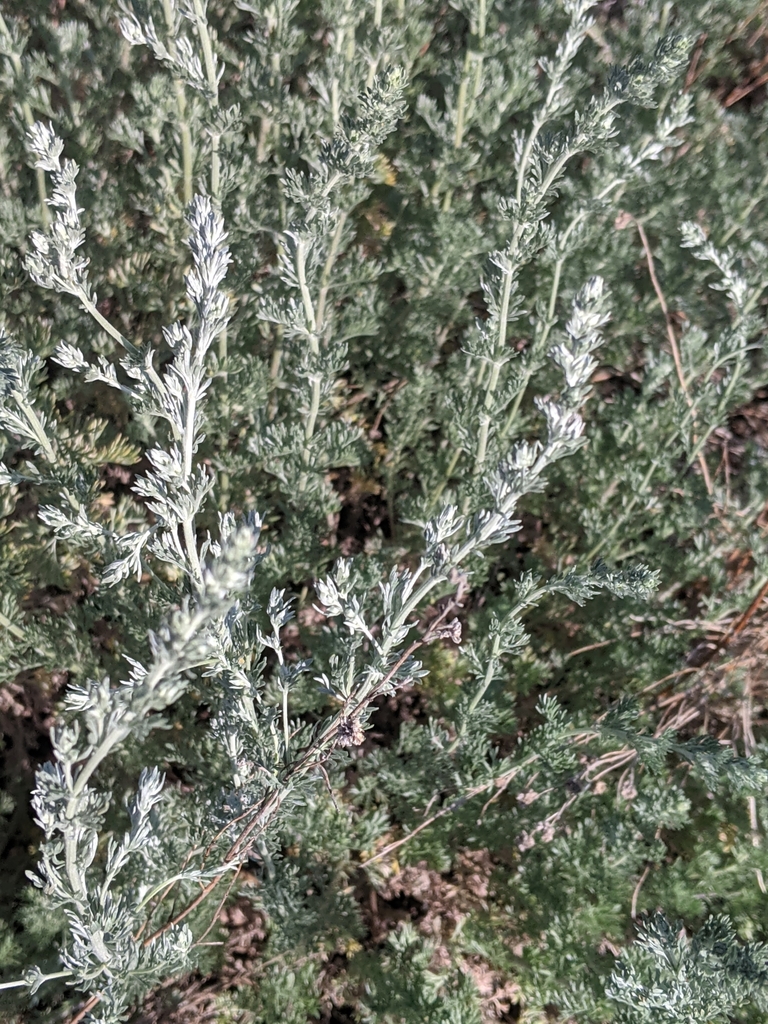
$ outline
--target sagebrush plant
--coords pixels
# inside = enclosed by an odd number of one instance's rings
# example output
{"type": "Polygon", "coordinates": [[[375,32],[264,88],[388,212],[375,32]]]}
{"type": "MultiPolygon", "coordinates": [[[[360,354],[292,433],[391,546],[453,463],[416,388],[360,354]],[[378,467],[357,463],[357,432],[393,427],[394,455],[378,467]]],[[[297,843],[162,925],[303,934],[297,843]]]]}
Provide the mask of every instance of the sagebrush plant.
{"type": "Polygon", "coordinates": [[[764,7],[744,0],[602,3],[579,0],[321,0],[76,0],[8,2],[0,15],[0,216],[1,640],[5,692],[56,702],[50,754],[38,743],[33,786],[4,769],[7,873],[0,943],[7,1020],[180,1020],[190,977],[208,983],[210,1019],[264,1022],[622,1021],[628,1024],[762,1020],[767,1008],[764,684],[742,643],[768,589],[766,458],[759,431],[737,444],[736,424],[758,420],[765,388],[766,120],[759,82],[745,85],[751,49],[764,44],[764,7]],[[227,937],[236,913],[256,921],[244,967],[233,971],[227,937]]]}

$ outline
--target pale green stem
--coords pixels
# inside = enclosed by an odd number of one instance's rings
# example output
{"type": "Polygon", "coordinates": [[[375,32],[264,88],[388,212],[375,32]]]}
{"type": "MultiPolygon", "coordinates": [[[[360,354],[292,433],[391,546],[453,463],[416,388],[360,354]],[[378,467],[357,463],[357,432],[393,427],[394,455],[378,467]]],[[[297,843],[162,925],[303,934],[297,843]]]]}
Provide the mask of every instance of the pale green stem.
{"type": "Polygon", "coordinates": [[[718,248],[724,248],[727,243],[730,239],[743,225],[749,217],[755,208],[765,197],[759,193],[768,185],[768,172],[762,180],[756,190],[756,194],[753,198],[747,205],[742,213],[727,232],[723,235],[718,244],[718,248]]]}
{"type": "MultiPolygon", "coordinates": [[[[394,645],[396,632],[404,624],[410,615],[436,586],[445,581],[446,577],[440,575],[427,578],[405,604],[399,613],[393,619],[389,635],[382,645],[380,654],[382,658],[386,658],[394,645]]],[[[420,575],[424,567],[421,567],[415,574],[416,578],[420,575]]]]}
{"type": "Polygon", "coordinates": [[[6,629],[18,639],[23,640],[25,639],[25,634],[23,630],[14,624],[0,611],[0,625],[6,629]]]}
{"type": "MultiPolygon", "coordinates": [[[[511,289],[514,276],[514,266],[505,275],[500,314],[498,349],[501,353],[506,342],[506,333],[511,289]]],[[[572,154],[567,150],[560,158],[551,165],[539,188],[539,197],[544,196],[572,154]]],[[[486,454],[487,438],[490,425],[490,416],[484,415],[481,424],[480,436],[478,444],[478,456],[482,453],[482,460],[478,458],[473,472],[479,473],[486,454]]],[[[511,264],[521,237],[522,225],[518,224],[507,249],[507,257],[511,264]]],[[[489,385],[489,392],[486,396],[486,408],[490,405],[489,400],[498,382],[498,370],[496,381],[489,385]]],[[[516,416],[523,393],[522,389],[518,394],[513,412],[516,416]]],[[[556,293],[550,299],[551,308],[556,300],[556,293]]],[[[514,417],[507,420],[510,427],[514,417]]],[[[469,507],[465,504],[464,511],[469,507]]]]}
{"type": "Polygon", "coordinates": [[[513,425],[518,416],[520,407],[531,375],[527,370],[524,374],[522,382],[513,402],[504,425],[503,436],[507,437],[511,431],[513,425]]]}
{"type": "MultiPolygon", "coordinates": [[[[86,311],[94,318],[99,325],[131,355],[138,357],[140,351],[129,340],[102,315],[91,301],[85,289],[76,293],[77,297],[86,311]]],[[[146,370],[161,395],[164,391],[164,385],[154,367],[150,364],[146,370]]]]}
{"type": "Polygon", "coordinates": [[[339,122],[340,112],[340,101],[339,84],[338,79],[334,76],[331,86],[331,103],[332,123],[334,132],[339,122]]]}
{"type": "MultiPolygon", "coordinates": [[[[500,637],[495,637],[488,664],[482,681],[468,707],[467,714],[471,714],[475,710],[488,688],[493,678],[500,649],[500,637]]],[[[466,729],[464,728],[457,733],[455,738],[448,748],[449,755],[454,752],[460,744],[466,734],[466,729]]]]}
{"type": "Polygon", "coordinates": [[[54,463],[58,460],[56,454],[43,428],[42,424],[33,407],[17,393],[14,394],[19,407],[26,417],[40,446],[43,450],[46,458],[49,463],[54,463]]]}
{"type": "MultiPolygon", "coordinates": [[[[501,638],[497,636],[494,640],[485,674],[481,683],[468,706],[467,714],[471,715],[477,707],[487,691],[492,681],[498,662],[501,642],[501,638]]],[[[549,587],[545,585],[536,589],[523,601],[519,602],[510,612],[508,618],[519,615],[524,609],[533,605],[548,591],[549,587]]],[[[462,729],[448,748],[448,753],[454,752],[466,734],[466,730],[462,729]]]]}
{"type": "Polygon", "coordinates": [[[267,116],[261,118],[258,137],[256,155],[257,163],[263,163],[266,157],[267,142],[272,125],[272,122],[267,116]]]}
{"type": "Polygon", "coordinates": [[[331,275],[338,252],[344,227],[348,216],[347,212],[341,211],[322,273],[317,310],[317,328],[318,332],[322,331],[324,323],[325,310],[331,275]]]}
{"type": "Polygon", "coordinates": [[[305,464],[307,464],[311,455],[310,444],[315,430],[317,418],[319,411],[321,392],[321,380],[317,377],[312,377],[312,384],[311,403],[305,427],[305,445],[303,456],[305,464]]]}
{"type": "Polygon", "coordinates": [[[561,83],[562,68],[554,68],[547,95],[541,108],[534,116],[534,120],[523,150],[518,168],[516,190],[516,196],[518,203],[521,200],[526,171],[535,142],[542,128],[547,121],[550,109],[561,83]]]}
{"type": "MultiPolygon", "coordinates": [[[[48,205],[44,170],[38,166],[35,171],[41,219],[44,227],[48,228],[51,224],[52,220],[48,205]]],[[[22,63],[19,54],[10,49],[13,41],[1,11],[0,13],[0,34],[4,36],[9,50],[8,56],[13,66],[16,76],[20,79],[23,73],[22,63]]],[[[20,103],[23,118],[28,127],[32,127],[36,121],[29,102],[25,100],[20,103]]]]}
{"type": "Polygon", "coordinates": [[[317,320],[306,277],[306,254],[303,240],[299,238],[296,248],[296,263],[297,277],[308,326],[310,347],[314,355],[319,355],[319,345],[317,335],[317,320]]]}
{"type": "MultiPolygon", "coordinates": [[[[184,202],[188,205],[191,201],[193,196],[193,150],[191,130],[183,115],[183,110],[180,110],[181,117],[180,128],[182,141],[183,187],[184,202]]],[[[177,98],[182,99],[184,95],[183,83],[176,79],[177,98]]]]}
{"type": "MultiPolygon", "coordinates": [[[[587,556],[587,560],[591,561],[624,523],[639,499],[645,492],[651,477],[659,463],[654,461],[639,488],[633,495],[625,509],[607,533],[587,556]]],[[[698,403],[698,398],[686,412],[679,425],[677,432],[682,433],[688,423],[695,415],[696,407],[698,403]]],[[[709,434],[705,434],[698,442],[689,460],[689,465],[697,459],[707,441],[709,434]]],[[[729,382],[724,398],[726,402],[737,380],[735,373],[729,382]]],[[[609,495],[617,484],[617,480],[613,479],[604,493],[609,495]]],[[[626,439],[626,430],[619,443],[626,439]]]]}
{"type": "MultiPolygon", "coordinates": [[[[35,170],[36,174],[36,181],[41,213],[41,219],[43,224],[47,229],[51,224],[51,215],[47,203],[47,197],[45,179],[45,171],[38,166],[35,170]]],[[[35,122],[29,120],[32,116],[31,111],[28,104],[24,104],[24,108],[25,118],[30,125],[35,122]]]]}
{"type": "MultiPolygon", "coordinates": [[[[386,57],[383,53],[369,62],[368,71],[368,77],[366,80],[366,86],[369,90],[373,84],[376,77],[376,72],[379,66],[379,60],[386,57]]],[[[378,32],[381,28],[381,22],[384,9],[384,0],[376,0],[374,7],[374,29],[378,32]]]]}
{"type": "MultiPolygon", "coordinates": [[[[208,84],[210,105],[214,111],[219,107],[218,86],[211,38],[202,0],[192,0],[198,34],[202,47],[206,76],[208,84]]],[[[220,176],[219,135],[214,133],[211,137],[211,193],[214,199],[219,199],[220,183],[220,176]]]]}
{"type": "MultiPolygon", "coordinates": [[[[303,240],[298,240],[296,250],[296,266],[298,282],[309,330],[308,338],[312,354],[317,357],[320,353],[319,342],[317,335],[317,320],[306,277],[306,256],[303,240]]],[[[305,444],[303,454],[304,465],[308,465],[311,455],[310,443],[314,434],[320,405],[321,389],[321,379],[313,376],[310,408],[305,427],[305,444]]],[[[300,479],[299,488],[302,493],[305,489],[307,482],[306,473],[300,479]]]]}
{"type": "MultiPolygon", "coordinates": [[[[186,420],[184,434],[183,475],[185,480],[190,480],[193,470],[195,435],[195,424],[198,393],[196,389],[187,397],[186,420]]],[[[198,588],[202,585],[202,572],[195,533],[194,514],[181,522],[187,554],[192,570],[193,581],[198,588]]]]}
{"type": "MultiPolygon", "coordinates": [[[[340,84],[338,78],[334,75],[331,84],[331,103],[332,125],[334,132],[338,124],[340,116],[340,84]]],[[[345,37],[347,29],[346,18],[339,27],[334,39],[334,53],[340,54],[344,46],[345,37]]]]}
{"type": "Polygon", "coordinates": [[[8,172],[7,163],[5,158],[6,154],[2,151],[0,151],[0,187],[2,187],[3,194],[7,197],[11,197],[11,191],[8,180],[8,172]]]}
{"type": "Polygon", "coordinates": [[[658,34],[658,38],[662,38],[666,32],[669,17],[672,5],[670,2],[666,2],[662,9],[659,21],[656,31],[658,34]]]}
{"type": "MultiPolygon", "coordinates": [[[[556,262],[554,271],[547,317],[547,321],[544,325],[541,337],[538,341],[538,347],[542,348],[546,343],[548,336],[555,321],[555,310],[562,268],[565,260],[562,258],[556,262]]],[[[517,417],[531,374],[531,370],[526,370],[518,392],[514,400],[504,425],[503,432],[504,437],[508,436],[517,417]]]]}
{"type": "MultiPolygon", "coordinates": [[[[262,163],[266,158],[267,149],[270,133],[273,126],[273,120],[265,114],[261,119],[257,144],[257,149],[256,158],[258,163],[262,163]]],[[[276,91],[280,73],[280,54],[277,52],[272,52],[270,59],[271,72],[270,79],[270,87],[276,91]]],[[[279,92],[277,93],[278,105],[281,97],[279,92]]]]}
{"type": "Polygon", "coordinates": [[[271,357],[269,374],[271,383],[271,392],[269,417],[271,421],[277,413],[277,400],[275,391],[280,372],[283,352],[282,343],[283,333],[283,329],[282,325],[277,325],[276,332],[276,344],[271,357]]]}
{"type": "MultiPolygon", "coordinates": [[[[11,982],[0,983],[0,990],[6,990],[23,987],[28,987],[28,983],[24,980],[19,980],[11,982]]],[[[66,972],[68,974],[72,972],[66,972]]]]}
{"type": "Polygon", "coordinates": [[[78,864],[78,845],[75,837],[69,828],[65,837],[65,861],[67,874],[72,892],[82,897],[86,895],[86,890],[84,880],[80,872],[78,864]]]}
{"type": "MultiPolygon", "coordinates": [[[[213,48],[204,6],[202,0],[193,0],[193,7],[198,34],[202,48],[209,93],[209,100],[212,111],[216,112],[219,106],[218,87],[213,48]]],[[[217,202],[220,198],[220,133],[211,133],[211,196],[217,202]]],[[[225,379],[228,353],[226,326],[219,335],[218,344],[218,357],[225,379]]]]}
{"type": "Polygon", "coordinates": [[[430,499],[430,509],[441,495],[454,471],[462,453],[462,449],[456,448],[454,451],[443,478],[435,489],[430,499]]]}
{"type": "Polygon", "coordinates": [[[484,403],[484,411],[481,417],[478,443],[475,464],[473,468],[474,476],[482,472],[487,452],[487,446],[491,419],[490,410],[493,400],[493,395],[497,387],[502,363],[494,362],[491,365],[491,375],[484,403]]]}
{"type": "Polygon", "coordinates": [[[493,403],[493,396],[497,387],[501,368],[503,364],[503,355],[506,342],[506,335],[513,276],[513,270],[511,266],[505,273],[504,283],[500,307],[497,346],[498,359],[491,364],[491,376],[486,392],[483,414],[481,418],[479,439],[475,464],[473,471],[475,475],[481,474],[487,453],[487,446],[491,417],[490,411],[493,403]]]}
{"type": "Polygon", "coordinates": [[[288,713],[288,693],[287,688],[283,688],[282,695],[282,712],[285,752],[285,762],[289,764],[290,758],[290,735],[288,713]]]}
{"type": "Polygon", "coordinates": [[[474,64],[474,77],[470,101],[467,112],[467,119],[474,116],[476,102],[482,89],[482,74],[484,59],[484,42],[486,31],[486,0],[479,0],[478,6],[477,25],[476,37],[480,47],[472,52],[472,60],[474,64]]]}
{"type": "Polygon", "coordinates": [[[199,556],[195,534],[194,524],[192,519],[185,519],[182,524],[183,532],[185,540],[186,551],[191,565],[192,571],[193,581],[198,589],[202,584],[202,569],[199,556]]]}
{"type": "Polygon", "coordinates": [[[516,194],[517,202],[521,201],[525,173],[535,140],[545,120],[538,117],[534,121],[534,123],[525,144],[518,167],[516,194]]]}
{"type": "MultiPolygon", "coordinates": [[[[555,313],[561,278],[562,271],[565,261],[564,256],[556,261],[554,270],[546,321],[543,328],[541,337],[538,341],[538,347],[543,348],[555,323],[555,313]]],[[[517,417],[531,374],[526,370],[520,389],[515,398],[504,426],[503,437],[508,436],[517,417]]],[[[586,217],[586,212],[582,211],[573,218],[560,241],[560,250],[564,248],[572,233],[586,217]]],[[[597,199],[602,200],[614,189],[625,184],[624,179],[617,178],[598,193],[597,199]]]]}
{"type": "MultiPolygon", "coordinates": [[[[136,911],[143,909],[149,902],[165,888],[174,884],[178,881],[187,879],[191,880],[195,880],[195,875],[187,872],[181,872],[166,879],[162,882],[157,884],[145,894],[144,898],[136,906],[136,911]]],[[[233,869],[233,865],[229,863],[221,866],[220,870],[222,874],[233,869]]],[[[201,853],[201,850],[196,851],[201,853]]]]}
{"type": "Polygon", "coordinates": [[[457,112],[453,146],[455,151],[461,148],[463,138],[466,101],[469,82],[469,70],[471,66],[471,52],[468,50],[466,54],[462,76],[460,83],[457,104],[457,112]]]}
{"type": "Polygon", "coordinates": [[[139,350],[115,327],[102,315],[88,297],[86,291],[78,292],[77,296],[84,307],[103,329],[127,351],[133,355],[137,355],[139,350]]]}
{"type": "MultiPolygon", "coordinates": [[[[66,977],[69,977],[74,973],[70,970],[64,970],[45,975],[38,979],[38,984],[42,984],[50,980],[66,977]]],[[[25,980],[16,980],[18,981],[0,983],[0,990],[6,990],[14,988],[28,987],[29,983],[25,980]]]]}
{"type": "MultiPolygon", "coordinates": [[[[712,433],[713,427],[702,436],[697,443],[689,459],[688,465],[691,465],[698,458],[712,433]]],[[[721,405],[725,408],[740,376],[737,372],[735,368],[729,381],[722,399],[721,405]]],[[[738,361],[739,368],[743,366],[744,360],[743,355],[738,361]]]]}
{"type": "MultiPolygon", "coordinates": [[[[193,193],[193,152],[191,131],[186,118],[186,98],[184,84],[180,79],[174,77],[174,87],[179,118],[179,125],[182,142],[183,192],[185,206],[191,202],[193,193]]],[[[166,24],[169,33],[173,32],[174,22],[173,12],[170,0],[163,0],[163,7],[166,24]]],[[[169,38],[168,42],[169,52],[175,52],[175,44],[173,39],[169,38]]]]}
{"type": "Polygon", "coordinates": [[[763,279],[760,283],[758,287],[754,289],[753,293],[745,304],[743,314],[745,316],[753,309],[761,297],[763,292],[768,285],[768,279],[763,279]]]}

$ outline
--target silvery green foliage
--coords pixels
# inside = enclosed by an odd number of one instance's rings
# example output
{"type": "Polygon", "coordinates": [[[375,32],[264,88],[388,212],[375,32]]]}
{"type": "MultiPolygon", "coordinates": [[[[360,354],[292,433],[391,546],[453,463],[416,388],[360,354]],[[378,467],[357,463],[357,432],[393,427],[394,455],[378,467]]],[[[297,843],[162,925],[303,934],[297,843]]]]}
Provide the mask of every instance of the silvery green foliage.
{"type": "MultiPolygon", "coordinates": [[[[56,907],[63,907],[70,923],[71,941],[60,956],[74,986],[100,992],[100,1012],[92,1019],[105,1022],[122,1020],[126,1004],[155,982],[188,966],[192,937],[187,925],[173,926],[145,944],[136,935],[146,923],[146,904],[173,879],[155,876],[152,852],[158,845],[153,809],[161,801],[164,779],[156,767],[143,770],[128,809],[131,827],[120,841],[110,836],[104,864],[93,865],[112,794],[94,785],[92,779],[102,762],[130,738],[139,741],[162,722],[157,715],[178,700],[189,685],[190,671],[215,662],[218,651],[215,622],[226,617],[233,597],[248,587],[259,530],[248,527],[232,533],[201,580],[197,599],[185,602],[150,639],[153,660],[145,666],[133,660],[129,676],[114,687],[108,678],[71,687],[65,698],[64,710],[70,714],[72,723],[56,726],[52,738],[56,759],[39,769],[32,804],[46,839],[37,873],[30,876],[56,907]],[[133,868],[129,885],[115,884],[128,866],[133,868]],[[137,871],[134,862],[144,859],[146,869],[137,871]]],[[[181,873],[189,880],[209,880],[210,872],[191,870],[181,873]]]]}
{"type": "MultiPolygon", "coordinates": [[[[307,492],[323,494],[328,499],[323,474],[330,467],[350,464],[360,443],[360,433],[341,419],[329,420],[330,402],[340,376],[348,367],[347,346],[336,322],[329,291],[334,272],[336,259],[354,236],[348,221],[349,210],[366,195],[367,188],[359,183],[373,171],[373,158],[382,142],[394,129],[404,111],[403,94],[406,83],[400,69],[391,68],[379,75],[359,99],[354,117],[342,115],[332,139],[320,148],[318,171],[309,175],[287,170],[283,189],[288,202],[289,225],[280,237],[281,246],[277,272],[282,286],[276,298],[266,295],[260,304],[259,317],[267,322],[279,325],[288,344],[282,358],[287,362],[299,416],[288,423],[269,424],[249,442],[252,452],[265,454],[269,471],[275,473],[300,507],[305,506],[307,492]]],[[[364,324],[357,324],[357,331],[365,330],[364,324]]]]}
{"type": "MultiPolygon", "coordinates": [[[[186,277],[187,295],[198,316],[194,331],[179,322],[164,330],[165,340],[174,356],[161,375],[155,368],[153,347],[137,348],[112,329],[127,354],[119,362],[126,379],[120,380],[116,366],[101,355],[95,365],[89,364],[81,350],[64,342],[57,350],[55,360],[65,368],[83,374],[87,381],[99,381],[123,393],[139,412],[166,421],[173,439],[167,448],[154,447],[146,454],[152,466],[133,488],[157,518],[157,525],[150,530],[117,538],[85,520],[82,507],[75,512],[45,506],[40,512],[45,522],[69,540],[109,540],[120,555],[106,566],[102,582],[112,586],[131,574],[141,575],[144,549],[189,575],[196,587],[202,584],[202,572],[192,525],[204,505],[213,481],[203,466],[194,462],[202,438],[202,408],[209,385],[206,359],[210,347],[228,323],[228,299],[221,289],[230,259],[221,217],[214,212],[209,197],[199,196],[192,202],[188,217],[193,268],[186,277]]],[[[61,142],[40,123],[30,131],[30,144],[38,157],[37,165],[53,173],[54,189],[51,202],[58,211],[49,236],[38,233],[33,236],[34,252],[26,262],[31,274],[40,285],[77,296],[88,311],[97,313],[95,298],[87,288],[86,259],[74,259],[74,252],[84,241],[75,198],[76,166],[70,161],[60,164],[61,142]]]]}
{"type": "Polygon", "coordinates": [[[514,4],[276,0],[126,2],[100,9],[46,27],[53,57],[32,50],[23,18],[0,19],[1,91],[13,112],[11,161],[0,160],[0,219],[37,287],[28,312],[16,253],[0,240],[7,322],[0,333],[3,547],[0,639],[5,677],[67,665],[70,676],[52,735],[53,759],[38,770],[33,801],[43,840],[33,882],[44,905],[65,915],[65,938],[27,970],[9,960],[7,988],[88,998],[90,1020],[113,1024],[155,986],[208,964],[205,947],[220,906],[237,897],[264,917],[267,936],[253,983],[233,997],[259,1020],[301,1022],[322,1012],[316,994],[327,958],[344,965],[338,992],[361,1020],[480,1020],[467,964],[479,961],[515,982],[531,1020],[551,1004],[581,1020],[700,1020],[763,998],[763,949],[739,940],[763,926],[731,878],[761,889],[768,866],[760,839],[764,756],[747,729],[720,742],[713,726],[691,734],[654,702],[658,680],[683,688],[693,675],[679,595],[707,579],[706,614],[733,624],[755,597],[768,561],[758,527],[765,476],[754,461],[708,493],[699,468],[758,374],[765,247],[731,185],[743,174],[759,202],[765,167],[743,155],[758,129],[730,114],[707,136],[701,85],[686,83],[692,44],[724,17],[710,5],[632,4],[617,18],[583,0],[514,4]],[[471,892],[483,894],[439,948],[446,969],[434,970],[432,945],[408,925],[366,945],[362,904],[374,906],[403,865],[425,861],[436,875],[454,873],[466,852],[496,866],[471,892]],[[741,928],[710,921],[690,943],[655,917],[613,968],[635,910],[667,901],[693,919],[718,886],[741,928]],[[357,486],[387,509],[358,551],[339,538],[357,486]],[[635,226],[645,226],[678,333],[681,384],[635,226]],[[68,594],[77,571],[85,592],[59,615],[22,604],[39,581],[68,594]],[[2,204],[23,143],[34,167],[36,194],[2,204]],[[377,715],[413,699],[425,708],[381,743],[377,715]],[[726,586],[723,565],[733,546],[753,553],[748,585],[726,586]],[[718,152],[717,186],[687,167],[686,154],[718,152]],[[615,394],[594,387],[596,369],[617,367],[615,394]],[[692,851],[675,845],[693,824],[704,836],[692,851]],[[721,860],[721,832],[734,838],[734,864],[721,860]],[[86,67],[105,109],[79,87],[86,67]],[[116,466],[130,486],[104,484],[116,466]]]}
{"type": "Polygon", "coordinates": [[[722,916],[709,918],[691,939],[679,921],[674,927],[663,915],[656,913],[641,925],[637,942],[628,956],[619,961],[611,980],[611,996],[620,1007],[618,1019],[629,1024],[659,1021],[666,1024],[692,1024],[699,1021],[718,1022],[729,1020],[750,1001],[756,998],[762,1003],[768,967],[768,954],[763,943],[738,944],[732,924],[722,916]]]}
{"type": "MultiPolygon", "coordinates": [[[[39,871],[44,892],[67,911],[73,940],[61,956],[76,986],[99,992],[101,1021],[115,1021],[143,986],[184,969],[193,939],[185,925],[167,927],[145,946],[136,937],[147,927],[141,911],[170,881],[213,880],[237,866],[296,789],[320,770],[336,747],[360,743],[374,701],[420,679],[423,667],[412,655],[413,617],[433,592],[520,527],[514,515],[524,495],[545,488],[544,470],[582,445],[584,424],[577,410],[586,398],[601,326],[609,319],[604,282],[594,277],[577,293],[562,342],[550,354],[566,378],[559,398],[540,399],[547,434],[543,441],[519,442],[488,477],[486,506],[467,516],[451,505],[424,525],[425,551],[416,570],[395,568],[380,586],[376,620],[370,619],[368,595],[357,587],[345,560],[315,588],[329,622],[341,625],[329,673],[318,681],[342,705],[336,714],[309,731],[290,718],[289,695],[310,662],[285,662],[280,634],[292,615],[284,590],[272,590],[266,610],[272,634],[256,630],[252,640],[276,653],[279,708],[266,708],[256,679],[241,670],[251,608],[236,604],[223,616],[221,602],[244,587],[238,574],[253,556],[226,516],[220,522],[221,542],[198,548],[195,523],[214,481],[194,459],[201,443],[202,410],[209,383],[205,356],[227,322],[227,301],[220,289],[230,260],[223,225],[207,197],[194,198],[188,216],[193,268],[186,278],[187,294],[198,316],[194,332],[179,322],[163,332],[172,357],[161,373],[154,368],[152,348],[141,351],[121,337],[125,383],[105,357],[94,366],[74,346],[59,346],[55,359],[67,369],[120,391],[140,411],[168,424],[169,444],[147,451],[151,467],[133,486],[157,519],[155,527],[116,538],[85,515],[44,505],[39,515],[63,540],[85,547],[107,541],[123,554],[105,567],[102,583],[115,586],[131,574],[141,575],[148,555],[170,564],[187,577],[195,604],[185,603],[165,631],[150,639],[154,660],[148,667],[134,662],[129,680],[113,689],[108,679],[70,688],[64,704],[74,721],[53,734],[56,760],[39,771],[33,807],[47,838],[39,871]],[[124,865],[153,842],[150,811],[163,789],[156,770],[143,774],[131,812],[132,830],[120,845],[111,842],[101,882],[90,878],[110,797],[87,783],[105,757],[131,737],[141,741],[156,720],[147,717],[180,699],[188,670],[203,666],[216,685],[214,730],[232,763],[232,784],[217,824],[232,845],[218,867],[194,868],[117,895],[112,890],[124,865]],[[221,580],[232,544],[240,558],[221,580]],[[200,557],[208,550],[215,556],[209,576],[200,557]]],[[[282,321],[289,337],[302,338],[311,356],[320,359],[320,335],[312,301],[332,207],[325,205],[334,188],[354,180],[370,163],[371,149],[393,126],[401,84],[391,72],[378,87],[363,96],[363,117],[343,123],[324,155],[323,172],[311,183],[292,182],[295,200],[308,211],[289,236],[282,264],[283,279],[300,293],[282,321]]],[[[77,296],[87,310],[96,307],[87,285],[86,261],[72,256],[83,242],[74,189],[76,167],[60,161],[62,144],[40,124],[29,135],[40,165],[53,175],[56,216],[50,235],[36,234],[28,268],[40,285],[77,296]]],[[[653,573],[640,569],[616,582],[606,572],[552,581],[521,601],[518,613],[551,591],[577,592],[582,600],[601,585],[638,596],[654,589],[653,573]]],[[[475,708],[497,669],[499,654],[519,651],[523,635],[513,614],[493,642],[484,679],[469,709],[475,708]]],[[[299,490],[308,469],[323,380],[318,364],[304,368],[312,389],[301,452],[299,490]]],[[[9,373],[9,396],[28,419],[33,406],[22,398],[30,389],[9,373]]],[[[459,633],[435,627],[417,644],[459,633]]]]}

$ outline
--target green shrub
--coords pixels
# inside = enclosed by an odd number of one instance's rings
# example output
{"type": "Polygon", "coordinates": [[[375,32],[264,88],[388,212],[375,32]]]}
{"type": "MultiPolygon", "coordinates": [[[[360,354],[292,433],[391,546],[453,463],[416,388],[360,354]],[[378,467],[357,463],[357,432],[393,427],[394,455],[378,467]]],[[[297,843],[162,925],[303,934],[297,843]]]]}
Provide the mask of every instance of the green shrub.
{"type": "Polygon", "coordinates": [[[0,955],[8,1020],[198,1020],[184,986],[204,979],[220,1021],[476,1022],[497,1019],[694,1023],[761,1020],[767,1009],[765,763],[759,616],[768,581],[764,517],[768,486],[760,416],[765,395],[766,121],[760,92],[763,8],[740,0],[514,1],[340,0],[121,0],[120,9],[99,0],[9,1],[0,19],[0,221],[2,497],[0,660],[7,701],[40,701],[34,786],[6,768],[2,809],[8,823],[0,955]],[[238,921],[249,922],[241,970],[232,968],[238,921]],[[41,740],[51,715],[51,759],[41,740]]]}

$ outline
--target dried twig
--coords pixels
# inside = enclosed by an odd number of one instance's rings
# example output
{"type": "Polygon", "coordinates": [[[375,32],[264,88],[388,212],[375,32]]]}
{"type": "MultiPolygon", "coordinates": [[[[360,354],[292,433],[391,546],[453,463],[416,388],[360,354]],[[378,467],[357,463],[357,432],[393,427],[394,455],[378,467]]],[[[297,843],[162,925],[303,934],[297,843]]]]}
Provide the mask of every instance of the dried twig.
{"type": "MultiPolygon", "coordinates": [[[[685,378],[679,347],[668,305],[656,273],[654,259],[646,233],[641,222],[633,218],[645,252],[650,278],[665,319],[667,333],[680,386],[689,408],[693,408],[693,401],[690,395],[685,378]]],[[[704,453],[700,452],[698,456],[699,463],[708,493],[711,497],[714,490],[704,453]]]]}

